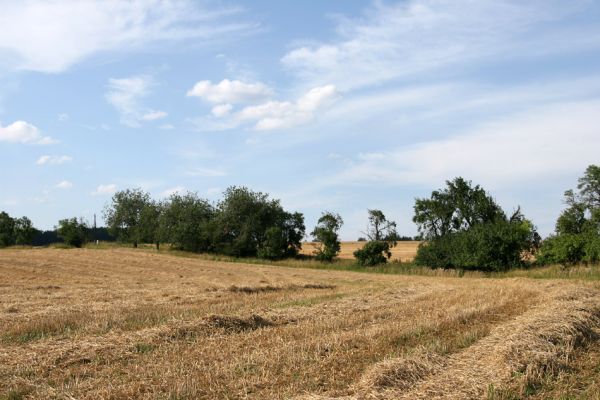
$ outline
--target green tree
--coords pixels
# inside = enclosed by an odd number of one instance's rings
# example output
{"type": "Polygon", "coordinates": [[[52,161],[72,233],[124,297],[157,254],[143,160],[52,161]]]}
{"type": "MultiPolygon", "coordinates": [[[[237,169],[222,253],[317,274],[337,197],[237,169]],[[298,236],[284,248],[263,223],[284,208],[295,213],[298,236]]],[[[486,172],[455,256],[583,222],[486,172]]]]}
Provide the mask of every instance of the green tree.
{"type": "Polygon", "coordinates": [[[19,218],[14,220],[14,232],[15,244],[20,245],[31,245],[34,237],[38,231],[34,228],[30,219],[24,216],[25,217],[19,218]]]}
{"type": "Polygon", "coordinates": [[[158,251],[160,249],[161,237],[159,229],[161,214],[163,210],[163,205],[150,199],[146,205],[141,209],[138,229],[140,242],[149,243],[154,243],[158,251]]]}
{"type": "Polygon", "coordinates": [[[476,225],[504,220],[506,216],[502,210],[495,202],[493,198],[486,193],[484,189],[477,185],[473,187],[470,181],[458,177],[451,181],[447,181],[445,189],[433,191],[429,199],[417,199],[414,208],[415,213],[413,220],[417,225],[419,232],[427,239],[443,236],[447,234],[466,230],[476,225]]]}
{"type": "Polygon", "coordinates": [[[65,244],[75,247],[81,247],[88,241],[88,232],[89,228],[83,219],[70,218],[60,220],[56,229],[59,238],[63,240],[65,244]]]}
{"type": "Polygon", "coordinates": [[[436,268],[449,268],[499,270],[522,265],[526,254],[534,251],[539,244],[539,237],[533,224],[523,216],[519,207],[509,218],[488,193],[478,185],[474,186],[462,178],[457,178],[452,181],[446,181],[447,187],[443,190],[434,191],[429,199],[417,199],[415,205],[415,216],[413,220],[426,240],[419,248],[414,262],[419,265],[426,265],[436,268]]]}
{"type": "Polygon", "coordinates": [[[600,167],[591,164],[585,171],[583,176],[578,179],[577,192],[570,190],[565,191],[565,202],[567,207],[559,216],[556,223],[555,234],[544,240],[537,258],[539,264],[550,264],[555,263],[565,265],[573,265],[581,262],[588,263],[600,263],[600,167]]]}
{"type": "Polygon", "coordinates": [[[104,212],[104,216],[111,235],[115,236],[119,241],[127,243],[132,243],[134,248],[143,240],[141,227],[140,223],[142,219],[142,212],[151,202],[149,194],[139,189],[126,189],[128,190],[119,191],[114,194],[110,204],[105,207],[104,212]]]}
{"type": "Polygon", "coordinates": [[[198,197],[198,195],[192,192],[185,194],[173,194],[163,206],[163,210],[160,219],[159,233],[163,241],[170,242],[172,246],[178,249],[195,252],[209,251],[211,248],[211,236],[212,228],[211,224],[215,214],[214,208],[208,201],[198,197]]]}
{"type": "Polygon", "coordinates": [[[14,231],[15,223],[14,219],[10,217],[8,213],[4,212],[0,212],[0,247],[4,247],[14,245],[15,243],[14,231]]]}
{"type": "Polygon", "coordinates": [[[218,203],[214,227],[213,244],[215,251],[229,255],[238,256],[256,256],[260,254],[279,257],[281,255],[287,256],[296,254],[300,248],[305,229],[303,216],[299,213],[292,214],[285,211],[280,204],[279,200],[269,199],[269,195],[259,192],[255,192],[245,187],[233,187],[227,189],[224,193],[224,198],[218,203]],[[272,249],[273,245],[280,245],[282,248],[272,249]],[[275,226],[279,231],[273,230],[275,226]]]}
{"type": "Polygon", "coordinates": [[[317,244],[315,255],[318,260],[330,262],[336,257],[339,252],[341,247],[338,235],[339,230],[343,224],[343,220],[340,215],[330,212],[324,212],[319,219],[317,225],[314,229],[311,234],[317,244]]]}
{"type": "Polygon", "coordinates": [[[391,258],[391,253],[390,249],[396,246],[398,237],[399,236],[396,230],[396,223],[387,219],[382,210],[370,209],[368,212],[368,226],[365,235],[369,238],[369,242],[360,249],[356,250],[353,254],[359,265],[370,266],[385,263],[391,258]]]}

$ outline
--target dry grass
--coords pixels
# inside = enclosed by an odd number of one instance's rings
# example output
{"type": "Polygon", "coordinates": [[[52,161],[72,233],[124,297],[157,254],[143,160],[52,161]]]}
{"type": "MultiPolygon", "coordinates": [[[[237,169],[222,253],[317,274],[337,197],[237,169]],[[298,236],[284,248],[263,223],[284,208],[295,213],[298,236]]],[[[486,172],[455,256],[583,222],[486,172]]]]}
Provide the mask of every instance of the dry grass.
{"type": "MultiPolygon", "coordinates": [[[[413,260],[416,254],[418,246],[421,242],[419,241],[399,241],[396,246],[392,249],[392,260],[407,261],[413,260]]],[[[342,259],[354,259],[353,252],[363,247],[366,242],[350,241],[346,242],[341,242],[341,250],[338,257],[342,259]]],[[[313,242],[302,243],[302,249],[301,254],[312,255],[316,248],[316,244],[313,242]]]]}
{"type": "MultiPolygon", "coordinates": [[[[565,393],[577,378],[569,375],[600,359],[596,338],[599,327],[600,293],[595,283],[517,278],[491,279],[371,274],[221,262],[124,249],[91,250],[38,249],[32,250],[0,250],[0,398],[154,399],[227,399],[244,398],[283,399],[301,396],[335,398],[505,398],[565,393]],[[547,384],[553,379],[565,384],[556,386],[547,384]]],[[[586,372],[588,385],[577,393],[599,393],[592,383],[598,376],[598,367],[595,373],[586,372]]]]}

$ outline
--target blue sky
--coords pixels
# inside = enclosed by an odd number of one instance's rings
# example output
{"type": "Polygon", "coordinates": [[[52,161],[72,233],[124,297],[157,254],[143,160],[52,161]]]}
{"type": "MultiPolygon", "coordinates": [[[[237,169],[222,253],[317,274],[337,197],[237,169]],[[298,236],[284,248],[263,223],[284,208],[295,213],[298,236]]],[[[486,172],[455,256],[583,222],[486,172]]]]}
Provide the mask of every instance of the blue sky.
{"type": "Polygon", "coordinates": [[[592,1],[350,1],[131,1],[39,2],[0,1],[0,208],[15,216],[28,215],[39,228],[51,228],[62,217],[99,215],[115,190],[139,186],[158,198],[187,189],[215,201],[229,185],[244,185],[281,199],[286,208],[303,212],[310,231],[323,210],[337,211],[344,217],[343,239],[356,239],[365,228],[368,208],[378,208],[397,221],[401,234],[416,234],[411,218],[414,199],[443,186],[445,180],[460,175],[488,189],[508,213],[519,204],[543,234],[549,234],[563,205],[562,192],[574,186],[588,164],[600,164],[600,2],[592,1]]]}

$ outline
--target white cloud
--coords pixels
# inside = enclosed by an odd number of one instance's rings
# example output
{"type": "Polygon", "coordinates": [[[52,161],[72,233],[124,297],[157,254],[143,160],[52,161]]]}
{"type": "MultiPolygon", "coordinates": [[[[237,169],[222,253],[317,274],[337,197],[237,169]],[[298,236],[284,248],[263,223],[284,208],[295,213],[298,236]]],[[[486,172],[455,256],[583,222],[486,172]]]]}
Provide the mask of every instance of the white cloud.
{"type": "Polygon", "coordinates": [[[273,95],[273,90],[261,82],[251,83],[247,83],[236,80],[232,81],[225,79],[217,84],[212,84],[211,81],[205,80],[197,82],[192,89],[187,92],[187,96],[199,97],[211,103],[244,103],[260,101],[268,98],[273,95]]]}
{"type": "Polygon", "coordinates": [[[237,116],[240,120],[253,120],[257,122],[253,127],[257,130],[268,130],[288,128],[308,122],[314,118],[316,111],[331,104],[339,97],[339,93],[333,85],[325,85],[325,86],[313,88],[294,103],[287,101],[282,102],[278,101],[272,101],[254,106],[249,106],[241,110],[237,116]]]}
{"type": "Polygon", "coordinates": [[[170,188],[163,191],[160,195],[163,197],[169,197],[175,194],[179,194],[185,192],[186,190],[186,188],[182,186],[175,186],[177,187],[170,188]]]}
{"type": "Polygon", "coordinates": [[[72,187],[73,185],[70,181],[64,180],[63,180],[55,186],[56,188],[61,189],[68,189],[72,187]]]}
{"type": "Polygon", "coordinates": [[[582,171],[588,164],[597,163],[600,144],[600,100],[555,104],[529,109],[526,113],[516,114],[503,119],[482,124],[461,135],[417,144],[393,150],[359,155],[359,161],[326,181],[336,184],[356,184],[375,183],[387,185],[425,184],[437,187],[447,179],[460,176],[494,187],[533,182],[582,171]]]}
{"type": "Polygon", "coordinates": [[[216,117],[223,117],[229,114],[233,108],[232,104],[227,103],[226,104],[222,104],[215,106],[211,109],[211,113],[216,117]]]}
{"type": "Polygon", "coordinates": [[[164,118],[168,115],[165,111],[146,110],[141,103],[143,98],[147,96],[154,85],[153,79],[149,76],[145,75],[139,75],[126,78],[116,79],[110,79],[108,85],[108,91],[105,96],[106,100],[117,109],[120,114],[122,123],[131,127],[139,127],[141,121],[152,121],[164,118]]]}
{"type": "Polygon", "coordinates": [[[95,195],[107,195],[112,194],[116,192],[117,188],[116,184],[102,184],[97,187],[95,191],[90,194],[95,195]]]}
{"type": "Polygon", "coordinates": [[[73,158],[69,156],[63,155],[64,156],[48,155],[42,155],[36,162],[37,165],[60,165],[73,160],[73,158]]]}
{"type": "Polygon", "coordinates": [[[239,8],[218,8],[213,5],[204,7],[201,3],[190,0],[172,1],[149,0],[145,1],[125,1],[113,0],[79,1],[7,1],[2,3],[0,46],[0,64],[15,69],[55,73],[64,71],[74,64],[99,52],[116,51],[130,52],[135,50],[185,39],[193,38],[196,44],[233,34],[256,30],[256,25],[237,22],[231,19],[241,12],[239,8]]]}
{"type": "Polygon", "coordinates": [[[16,121],[9,125],[4,127],[0,126],[0,142],[5,141],[5,142],[14,143],[33,144],[42,145],[53,144],[57,142],[50,137],[41,135],[40,131],[36,126],[24,121],[16,121]]]}
{"type": "Polygon", "coordinates": [[[386,81],[434,71],[445,72],[448,68],[472,64],[493,57],[506,61],[509,57],[528,57],[584,47],[593,48],[600,46],[597,24],[582,22],[577,26],[564,18],[580,11],[585,2],[563,2],[540,0],[524,2],[507,0],[493,1],[489,0],[471,1],[410,0],[390,5],[378,2],[360,19],[337,18],[337,38],[328,43],[298,45],[282,58],[282,64],[299,77],[313,86],[331,82],[344,91],[379,84],[386,81]]]}
{"type": "Polygon", "coordinates": [[[205,168],[201,167],[197,167],[188,170],[186,174],[191,176],[208,177],[220,177],[228,175],[224,171],[216,169],[205,168]]]}
{"type": "Polygon", "coordinates": [[[167,113],[163,111],[151,111],[147,113],[143,115],[142,115],[141,119],[145,121],[152,121],[160,119],[167,117],[167,113]]]}

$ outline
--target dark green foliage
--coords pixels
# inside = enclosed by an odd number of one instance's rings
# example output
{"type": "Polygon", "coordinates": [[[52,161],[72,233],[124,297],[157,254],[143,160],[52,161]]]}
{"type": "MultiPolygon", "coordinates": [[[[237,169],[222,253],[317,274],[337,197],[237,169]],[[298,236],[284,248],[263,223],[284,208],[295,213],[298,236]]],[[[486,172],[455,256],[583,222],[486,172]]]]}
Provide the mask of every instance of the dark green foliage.
{"type": "Polygon", "coordinates": [[[369,266],[373,266],[386,263],[391,256],[390,246],[390,242],[384,241],[369,241],[360,249],[355,251],[353,254],[357,261],[358,265],[369,266]]]}
{"type": "Polygon", "coordinates": [[[420,244],[415,260],[415,264],[429,266],[433,268],[453,268],[471,270],[500,271],[513,267],[524,266],[523,255],[532,251],[536,241],[535,232],[529,222],[525,220],[520,222],[502,221],[491,223],[476,225],[469,229],[463,231],[451,233],[420,244]]]}
{"type": "Polygon", "coordinates": [[[140,242],[149,243],[154,243],[159,250],[161,239],[159,231],[160,217],[162,213],[162,204],[150,200],[141,208],[139,221],[138,232],[140,242]]]}
{"type": "Polygon", "coordinates": [[[337,214],[329,212],[324,212],[318,221],[318,223],[311,234],[317,244],[317,249],[315,252],[315,257],[320,261],[332,262],[339,252],[341,247],[338,235],[339,230],[343,224],[342,218],[337,214]]]}
{"type": "Polygon", "coordinates": [[[292,256],[297,254],[301,246],[301,241],[305,233],[304,219],[301,213],[290,214],[282,209],[279,200],[269,199],[268,195],[260,192],[254,192],[244,187],[230,187],[225,191],[223,200],[218,204],[213,227],[213,248],[216,252],[237,257],[256,256],[260,253],[269,257],[292,256]],[[275,226],[279,231],[271,230],[275,226]],[[282,246],[275,250],[273,246],[282,246]]]}
{"type": "Polygon", "coordinates": [[[420,233],[427,239],[443,236],[450,233],[462,231],[479,224],[494,222],[506,219],[504,212],[486,192],[478,185],[471,187],[471,182],[459,177],[451,181],[446,181],[447,189],[433,191],[429,199],[417,199],[414,208],[415,213],[413,220],[417,225],[420,233]]]}
{"type": "Polygon", "coordinates": [[[104,216],[111,235],[117,237],[119,241],[127,243],[132,243],[134,247],[143,240],[141,223],[143,223],[142,216],[143,211],[151,202],[149,194],[139,189],[126,189],[128,190],[118,191],[113,195],[111,204],[106,207],[104,211],[104,216]]]}
{"type": "Polygon", "coordinates": [[[556,234],[544,240],[536,261],[541,264],[561,264],[567,266],[582,262],[587,263],[600,263],[600,167],[591,164],[586,170],[583,177],[578,180],[578,194],[571,190],[565,191],[565,202],[568,206],[559,217],[556,224],[556,234]]]}
{"type": "Polygon", "coordinates": [[[213,206],[207,201],[198,197],[196,193],[188,193],[184,195],[178,194],[173,194],[163,206],[160,221],[159,234],[163,241],[170,242],[175,248],[187,251],[200,252],[209,251],[211,248],[211,224],[215,214],[213,206]]]}
{"type": "Polygon", "coordinates": [[[14,245],[31,245],[34,237],[38,231],[33,226],[28,217],[16,218],[17,219],[11,217],[5,212],[0,212],[0,247],[4,247],[14,245]]]}
{"type": "Polygon", "coordinates": [[[14,219],[9,216],[6,212],[0,212],[0,247],[10,246],[15,244],[15,240],[14,233],[15,223],[14,219]]]}
{"type": "Polygon", "coordinates": [[[22,217],[14,220],[14,236],[16,245],[32,245],[33,239],[37,232],[38,231],[34,228],[30,219],[26,217],[22,217]]]}
{"type": "Polygon", "coordinates": [[[433,192],[430,199],[416,199],[414,219],[421,233],[428,241],[420,245],[415,260],[416,264],[439,268],[476,269],[491,271],[498,271],[523,265],[525,255],[534,251],[539,244],[539,237],[534,227],[521,213],[519,208],[509,218],[488,194],[479,186],[471,187],[471,183],[461,178],[457,178],[452,181],[447,181],[447,189],[433,192]]]}
{"type": "Polygon", "coordinates": [[[62,239],[64,243],[70,246],[77,247],[82,247],[88,240],[88,227],[86,223],[81,219],[72,218],[60,220],[57,228],[56,228],[58,237],[62,239]]]}

